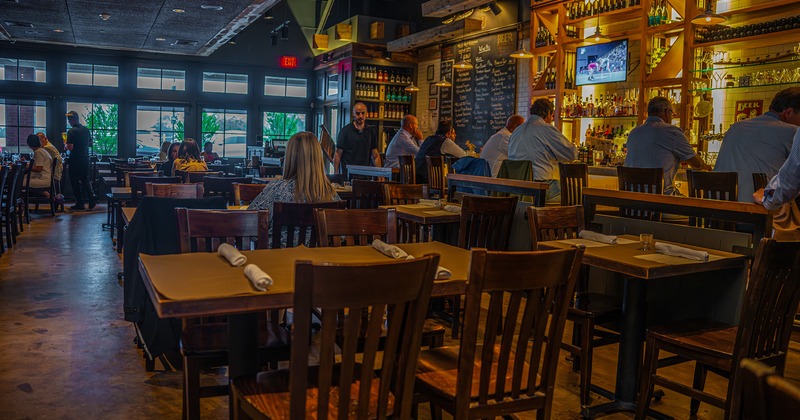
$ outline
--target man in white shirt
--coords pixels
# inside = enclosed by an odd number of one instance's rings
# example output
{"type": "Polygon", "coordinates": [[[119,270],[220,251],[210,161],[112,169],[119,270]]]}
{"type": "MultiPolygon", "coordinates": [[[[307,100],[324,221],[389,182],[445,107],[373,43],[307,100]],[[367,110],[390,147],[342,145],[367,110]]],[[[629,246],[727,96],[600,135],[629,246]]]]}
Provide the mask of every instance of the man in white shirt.
{"type": "Polygon", "coordinates": [[[517,115],[513,115],[507,119],[506,125],[500,130],[489,138],[481,151],[480,157],[487,161],[491,169],[492,177],[496,177],[504,160],[508,159],[508,147],[509,139],[514,131],[525,122],[524,117],[517,115]]]}
{"type": "Polygon", "coordinates": [[[49,191],[51,183],[52,158],[48,152],[43,149],[39,138],[36,134],[32,134],[27,137],[27,144],[34,152],[32,160],[30,179],[30,193],[35,193],[49,198],[49,191]]]}
{"type": "Polygon", "coordinates": [[[55,181],[61,181],[61,176],[63,172],[63,159],[60,152],[58,150],[49,140],[43,132],[37,132],[36,134],[40,139],[41,144],[43,149],[49,153],[53,159],[57,160],[54,177],[55,181]]]}
{"type": "Polygon", "coordinates": [[[406,155],[416,156],[419,149],[419,142],[422,138],[422,134],[419,128],[417,118],[409,114],[404,117],[402,121],[402,128],[397,132],[388,145],[386,152],[386,159],[384,163],[384,167],[399,168],[399,157],[406,155]]]}

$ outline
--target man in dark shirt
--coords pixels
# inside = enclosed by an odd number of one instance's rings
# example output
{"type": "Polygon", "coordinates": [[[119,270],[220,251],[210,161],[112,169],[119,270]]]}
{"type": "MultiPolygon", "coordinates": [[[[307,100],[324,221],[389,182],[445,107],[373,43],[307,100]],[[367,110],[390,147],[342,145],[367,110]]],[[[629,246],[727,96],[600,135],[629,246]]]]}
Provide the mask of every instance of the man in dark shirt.
{"type": "Polygon", "coordinates": [[[381,167],[381,160],[377,148],[377,136],[373,127],[367,126],[365,121],[367,108],[364,103],[358,102],[353,106],[353,122],[343,127],[337,135],[336,153],[333,161],[334,173],[341,173],[346,174],[347,165],[373,165],[377,167],[381,167]]]}
{"type": "Polygon", "coordinates": [[[77,203],[69,208],[72,210],[84,210],[84,193],[88,198],[88,207],[91,211],[96,205],[96,198],[89,179],[89,148],[91,136],[89,130],[80,123],[80,118],[77,112],[71,111],[66,114],[71,128],[67,134],[67,138],[66,149],[70,151],[69,163],[69,171],[73,192],[77,203]]]}

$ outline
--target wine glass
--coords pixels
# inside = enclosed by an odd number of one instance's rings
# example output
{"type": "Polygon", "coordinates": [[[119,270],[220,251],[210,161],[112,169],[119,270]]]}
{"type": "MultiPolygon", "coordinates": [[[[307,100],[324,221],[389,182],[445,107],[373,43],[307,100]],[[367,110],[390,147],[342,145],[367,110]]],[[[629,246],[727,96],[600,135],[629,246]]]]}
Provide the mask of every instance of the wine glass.
{"type": "Polygon", "coordinates": [[[640,248],[640,250],[645,251],[650,251],[650,248],[653,241],[653,235],[648,233],[642,233],[639,235],[640,243],[642,244],[642,248],[640,248]]]}

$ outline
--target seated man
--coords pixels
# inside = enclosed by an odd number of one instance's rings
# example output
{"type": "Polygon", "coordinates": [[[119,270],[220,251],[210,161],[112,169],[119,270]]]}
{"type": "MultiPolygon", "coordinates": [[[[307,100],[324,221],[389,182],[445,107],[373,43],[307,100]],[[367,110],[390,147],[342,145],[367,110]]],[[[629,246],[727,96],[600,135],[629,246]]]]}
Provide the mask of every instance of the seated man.
{"type": "Polygon", "coordinates": [[[54,180],[60,182],[62,177],[63,169],[63,158],[58,150],[49,140],[43,132],[37,132],[36,134],[40,139],[41,144],[43,149],[49,153],[53,159],[57,161],[55,169],[54,180]]]}
{"type": "Polygon", "coordinates": [[[32,134],[27,137],[27,144],[33,152],[29,189],[29,194],[42,196],[46,197],[50,196],[51,177],[52,163],[53,161],[51,156],[42,146],[40,138],[36,134],[32,134]]]}

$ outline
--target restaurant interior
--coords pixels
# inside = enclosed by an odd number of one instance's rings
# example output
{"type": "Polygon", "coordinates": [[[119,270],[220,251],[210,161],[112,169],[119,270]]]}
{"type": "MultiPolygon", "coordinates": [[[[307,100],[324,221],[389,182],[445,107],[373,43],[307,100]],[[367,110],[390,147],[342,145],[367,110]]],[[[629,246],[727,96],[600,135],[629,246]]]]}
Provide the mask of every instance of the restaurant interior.
{"type": "Polygon", "coordinates": [[[778,194],[800,183],[790,161],[800,155],[800,0],[144,0],[132,3],[85,0],[0,0],[0,338],[0,418],[488,418],[785,419],[800,409],[800,198],[778,194]],[[656,151],[637,146],[653,119],[683,146],[671,169],[630,163],[656,151]],[[521,152],[525,141],[545,148],[545,166],[521,152]],[[769,161],[755,169],[731,169],[730,164],[764,154],[769,161]],[[396,152],[408,140],[416,153],[396,152]],[[569,152],[563,159],[547,137],[569,152]]]}

